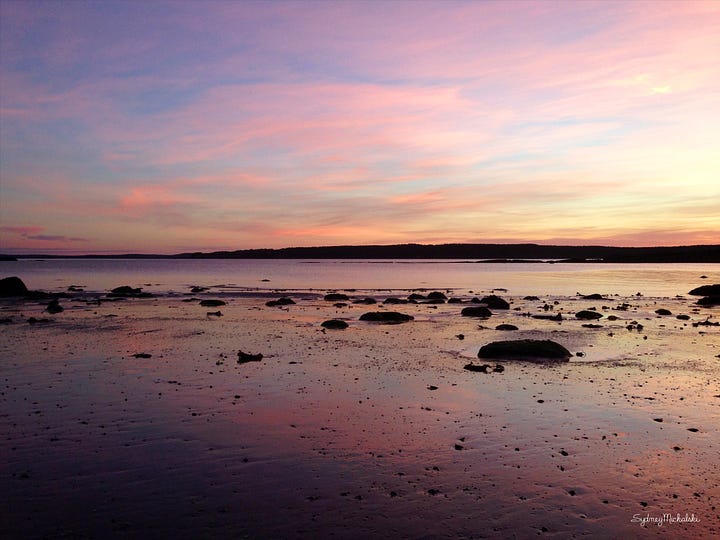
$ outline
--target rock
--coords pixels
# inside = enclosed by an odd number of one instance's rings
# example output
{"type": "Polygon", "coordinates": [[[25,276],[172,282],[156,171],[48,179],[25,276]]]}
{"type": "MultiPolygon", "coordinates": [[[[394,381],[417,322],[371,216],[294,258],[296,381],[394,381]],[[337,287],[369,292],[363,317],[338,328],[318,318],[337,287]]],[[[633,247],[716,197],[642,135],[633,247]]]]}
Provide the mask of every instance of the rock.
{"type": "Polygon", "coordinates": [[[200,300],[200,306],[207,307],[217,307],[221,306],[226,305],[226,302],[222,301],[223,300],[211,299],[200,300]]]}
{"type": "Polygon", "coordinates": [[[438,291],[433,291],[427,295],[427,299],[432,300],[447,300],[447,296],[443,293],[438,291]]]}
{"type": "Polygon", "coordinates": [[[353,304],[357,304],[372,305],[377,303],[376,299],[371,297],[367,297],[362,299],[357,299],[353,301],[353,304]]]}
{"type": "Polygon", "coordinates": [[[383,303],[388,304],[409,304],[408,300],[392,297],[390,297],[386,299],[383,303]]]}
{"type": "Polygon", "coordinates": [[[344,321],[337,319],[330,319],[332,320],[327,320],[322,323],[321,322],[321,326],[325,328],[330,329],[340,330],[348,328],[348,323],[344,321]]]}
{"type": "Polygon", "coordinates": [[[363,321],[378,322],[388,324],[398,324],[414,320],[414,317],[409,315],[397,312],[367,312],[360,316],[360,320],[363,321]]]}
{"type": "Polygon", "coordinates": [[[594,329],[603,328],[603,325],[590,323],[588,323],[580,325],[585,328],[589,328],[594,329]]]}
{"type": "Polygon", "coordinates": [[[720,296],[720,284],[715,284],[711,285],[704,285],[691,290],[688,294],[692,295],[701,296],[720,296]]]}
{"type": "Polygon", "coordinates": [[[681,320],[690,320],[690,316],[685,314],[680,314],[676,316],[676,319],[681,320]]]}
{"type": "Polygon", "coordinates": [[[41,323],[39,324],[49,323],[53,321],[50,319],[38,319],[34,317],[30,317],[27,321],[30,325],[35,324],[41,323]]]}
{"type": "Polygon", "coordinates": [[[603,317],[603,315],[597,312],[588,310],[583,310],[576,313],[575,318],[582,320],[595,320],[599,319],[603,317]]]}
{"type": "Polygon", "coordinates": [[[501,324],[495,327],[496,330],[507,331],[513,331],[518,330],[518,327],[514,325],[510,324],[501,324]]]}
{"type": "Polygon", "coordinates": [[[532,318],[537,319],[547,320],[558,321],[562,321],[563,319],[560,313],[555,314],[557,315],[543,315],[545,314],[532,315],[532,318]]]}
{"type": "Polygon", "coordinates": [[[221,311],[217,311],[215,312],[207,312],[206,315],[209,316],[214,316],[219,317],[223,316],[222,312],[221,311]]]}
{"type": "Polygon", "coordinates": [[[595,293],[593,294],[582,296],[583,299],[590,300],[601,300],[605,298],[600,294],[598,293],[595,293]]]}
{"type": "Polygon", "coordinates": [[[146,353],[136,353],[132,355],[134,358],[141,359],[148,359],[152,357],[152,354],[146,353]]]}
{"type": "Polygon", "coordinates": [[[539,301],[539,297],[532,295],[528,295],[530,296],[526,296],[522,299],[529,301],[539,301]]]}
{"type": "Polygon", "coordinates": [[[58,299],[53,299],[48,305],[46,309],[47,312],[51,314],[56,314],[64,311],[64,309],[59,303],[58,299]]]}
{"type": "Polygon", "coordinates": [[[492,342],[480,348],[478,355],[479,358],[492,358],[500,360],[526,360],[539,362],[548,361],[567,361],[572,355],[566,348],[555,342],[548,340],[543,340],[523,339],[525,340],[503,341],[492,342]]]}
{"type": "Polygon", "coordinates": [[[709,296],[702,298],[697,301],[697,305],[704,306],[711,306],[720,305],[720,295],[716,296],[709,296]]]}
{"type": "Polygon", "coordinates": [[[463,303],[463,300],[460,298],[453,297],[453,298],[448,299],[448,303],[450,304],[454,304],[463,303]]]}
{"type": "Polygon", "coordinates": [[[133,288],[129,286],[125,285],[112,289],[106,296],[110,298],[150,298],[154,296],[150,293],[144,292],[143,293],[142,288],[133,288]]]}
{"type": "Polygon", "coordinates": [[[492,312],[486,307],[480,306],[469,307],[463,308],[461,312],[461,316],[470,317],[476,317],[487,318],[492,316],[492,312]]]}
{"type": "Polygon", "coordinates": [[[327,301],[337,302],[338,301],[349,301],[350,299],[348,295],[341,293],[329,293],[324,296],[324,300],[327,301]]]}
{"type": "Polygon", "coordinates": [[[503,365],[499,364],[498,364],[493,368],[493,372],[497,373],[501,373],[504,372],[505,368],[503,365]]]}
{"type": "Polygon", "coordinates": [[[13,276],[0,279],[0,297],[6,297],[25,296],[29,292],[23,281],[18,276],[13,276]]]}
{"type": "Polygon", "coordinates": [[[205,292],[210,289],[206,288],[208,287],[195,286],[191,288],[191,292],[194,293],[200,293],[205,292]]]}
{"type": "Polygon", "coordinates": [[[238,351],[238,363],[240,364],[250,362],[258,362],[262,360],[263,356],[261,353],[256,354],[252,354],[246,353],[242,351],[238,351]]]}
{"type": "Polygon", "coordinates": [[[290,298],[288,297],[281,297],[281,298],[274,300],[268,301],[265,305],[269,307],[275,307],[277,306],[292,305],[297,303],[290,298]]]}
{"type": "Polygon", "coordinates": [[[425,300],[427,299],[427,296],[417,293],[413,293],[408,296],[408,300],[412,301],[425,300]]]}
{"type": "Polygon", "coordinates": [[[484,364],[482,365],[476,365],[471,363],[464,365],[464,369],[469,371],[476,372],[488,373],[487,369],[488,371],[492,366],[484,364]]]}
{"type": "Polygon", "coordinates": [[[480,303],[484,304],[488,307],[492,309],[500,309],[502,310],[511,308],[510,307],[509,303],[500,297],[493,295],[489,295],[491,296],[486,296],[481,299],[480,303]]]}
{"type": "Polygon", "coordinates": [[[666,315],[670,315],[672,314],[671,311],[664,308],[660,308],[655,311],[656,314],[664,316],[666,315]]]}

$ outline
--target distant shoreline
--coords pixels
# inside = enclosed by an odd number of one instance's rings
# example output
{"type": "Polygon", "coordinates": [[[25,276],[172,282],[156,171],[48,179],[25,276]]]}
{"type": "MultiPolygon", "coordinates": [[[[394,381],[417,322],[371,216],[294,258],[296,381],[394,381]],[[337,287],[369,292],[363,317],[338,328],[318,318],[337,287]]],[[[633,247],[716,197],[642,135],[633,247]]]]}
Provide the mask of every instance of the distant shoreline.
{"type": "Polygon", "coordinates": [[[444,244],[436,245],[414,244],[390,245],[301,247],[184,253],[168,255],[154,254],[96,254],[74,255],[40,254],[11,254],[0,255],[0,260],[39,259],[255,259],[405,259],[456,260],[469,263],[670,263],[720,263],[720,245],[707,245],[656,247],[565,246],[530,244],[444,244]]]}

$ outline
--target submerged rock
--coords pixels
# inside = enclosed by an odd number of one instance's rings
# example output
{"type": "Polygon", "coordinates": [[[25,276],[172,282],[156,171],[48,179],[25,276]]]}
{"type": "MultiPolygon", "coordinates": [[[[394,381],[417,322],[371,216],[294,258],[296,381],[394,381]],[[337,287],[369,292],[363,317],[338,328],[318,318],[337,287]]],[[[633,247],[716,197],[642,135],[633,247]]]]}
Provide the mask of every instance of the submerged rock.
{"type": "Polygon", "coordinates": [[[484,296],[479,302],[483,304],[492,309],[500,309],[502,310],[511,308],[510,307],[509,303],[500,297],[495,295],[484,296]]]}
{"type": "Polygon", "coordinates": [[[261,353],[256,354],[252,354],[246,353],[240,350],[237,354],[238,354],[238,362],[239,364],[251,362],[258,362],[262,360],[263,356],[261,353]]]}
{"type": "Polygon", "coordinates": [[[335,302],[340,301],[349,301],[350,299],[348,295],[341,293],[329,293],[324,296],[324,300],[327,301],[331,301],[335,302]]]}
{"type": "Polygon", "coordinates": [[[481,347],[478,353],[478,358],[491,358],[501,360],[526,360],[538,362],[551,361],[567,361],[572,355],[566,348],[559,344],[550,340],[543,340],[525,339],[523,340],[499,341],[490,343],[481,347]]]}
{"type": "Polygon", "coordinates": [[[51,314],[56,314],[64,311],[64,309],[59,303],[58,299],[53,299],[48,305],[46,309],[47,312],[51,314]]]}
{"type": "Polygon", "coordinates": [[[692,295],[701,296],[720,296],[720,284],[715,284],[711,285],[704,285],[691,290],[688,294],[692,295]]]}
{"type": "Polygon", "coordinates": [[[339,330],[348,328],[348,323],[344,321],[337,319],[332,319],[322,322],[321,326],[328,329],[335,329],[339,330]]]}
{"type": "Polygon", "coordinates": [[[153,297],[153,294],[147,292],[143,292],[141,288],[134,288],[126,285],[112,289],[106,296],[110,298],[149,298],[153,297]]]}
{"type": "Polygon", "coordinates": [[[406,299],[402,299],[394,297],[389,297],[385,299],[383,303],[386,304],[407,304],[410,302],[406,299]]]}
{"type": "Polygon", "coordinates": [[[29,291],[23,281],[18,276],[13,276],[0,279],[0,297],[6,297],[23,296],[27,295],[29,291]]]}
{"type": "Polygon", "coordinates": [[[488,318],[492,316],[492,312],[487,307],[481,306],[473,306],[469,307],[463,308],[461,312],[461,316],[470,317],[475,317],[488,318]]]}
{"type": "Polygon", "coordinates": [[[603,315],[597,312],[589,310],[583,310],[576,313],[575,318],[582,320],[595,320],[599,319],[603,317],[603,315]]]}
{"type": "Polygon", "coordinates": [[[414,320],[414,317],[409,315],[397,312],[367,312],[360,316],[361,321],[379,322],[389,324],[394,324],[406,322],[414,320]]]}

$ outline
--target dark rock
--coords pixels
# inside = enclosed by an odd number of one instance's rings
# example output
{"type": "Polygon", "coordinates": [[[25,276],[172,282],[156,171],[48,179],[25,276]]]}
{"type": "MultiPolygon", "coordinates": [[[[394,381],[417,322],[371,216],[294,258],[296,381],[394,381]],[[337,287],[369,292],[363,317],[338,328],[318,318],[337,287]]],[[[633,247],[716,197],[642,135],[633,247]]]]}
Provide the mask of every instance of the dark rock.
{"type": "Polygon", "coordinates": [[[461,316],[470,317],[476,317],[487,318],[492,316],[492,312],[486,307],[480,306],[469,307],[463,308],[461,312],[461,316]]]}
{"type": "Polygon", "coordinates": [[[0,297],[7,297],[24,296],[28,294],[28,289],[22,280],[16,276],[0,279],[0,297]]]}
{"type": "Polygon", "coordinates": [[[297,303],[290,298],[288,297],[281,297],[281,298],[274,300],[268,301],[265,305],[269,307],[275,307],[277,306],[292,305],[297,303]]]}
{"type": "Polygon", "coordinates": [[[386,299],[383,303],[388,304],[409,304],[408,300],[392,297],[390,297],[386,299]]]}
{"type": "Polygon", "coordinates": [[[196,286],[191,288],[191,292],[194,293],[200,293],[205,292],[208,290],[210,290],[206,287],[196,286]]]}
{"type": "Polygon", "coordinates": [[[410,321],[414,319],[412,316],[397,312],[367,312],[360,316],[360,320],[363,321],[378,322],[388,324],[396,324],[410,321]]]}
{"type": "Polygon", "coordinates": [[[691,290],[688,294],[692,295],[701,296],[720,296],[720,284],[715,284],[711,285],[704,285],[691,290]]]}
{"type": "Polygon", "coordinates": [[[67,291],[72,292],[84,292],[84,288],[72,285],[67,288],[67,291]]]}
{"type": "Polygon", "coordinates": [[[426,388],[429,390],[433,391],[438,389],[438,387],[434,385],[430,385],[426,388]]]}
{"type": "Polygon", "coordinates": [[[223,300],[211,299],[200,300],[200,306],[207,307],[217,307],[221,306],[226,305],[226,302],[222,301],[223,300]]]}
{"type": "Polygon", "coordinates": [[[142,288],[134,288],[127,286],[123,286],[117,287],[111,290],[106,296],[110,298],[150,298],[154,296],[150,293],[144,292],[143,293],[142,288]]]}
{"type": "Polygon", "coordinates": [[[367,297],[362,299],[357,299],[353,301],[353,304],[357,304],[372,305],[377,303],[376,299],[371,297],[367,297]]]}
{"type": "Polygon", "coordinates": [[[6,317],[8,318],[4,318],[0,319],[0,324],[12,324],[13,321],[11,317],[6,317]]]}
{"type": "Polygon", "coordinates": [[[690,318],[690,316],[685,314],[681,314],[676,316],[676,318],[679,320],[689,320],[690,318]]]}
{"type": "Polygon", "coordinates": [[[526,296],[522,299],[529,301],[539,301],[539,297],[532,295],[528,295],[530,296],[526,296]]]}
{"type": "Polygon", "coordinates": [[[469,371],[476,372],[488,373],[488,368],[489,370],[492,366],[486,364],[480,365],[476,365],[471,363],[464,365],[464,369],[469,371]]]}
{"type": "Polygon", "coordinates": [[[26,321],[30,324],[43,324],[52,322],[52,320],[50,319],[38,319],[34,317],[31,317],[26,321]]]}
{"type": "Polygon", "coordinates": [[[337,302],[338,301],[349,301],[350,299],[348,295],[341,293],[329,293],[324,296],[324,300],[327,301],[337,302]]]}
{"type": "Polygon", "coordinates": [[[711,306],[720,305],[720,295],[716,296],[709,296],[702,298],[697,301],[697,305],[704,306],[711,306]]]}
{"type": "Polygon", "coordinates": [[[603,328],[603,325],[590,323],[586,323],[581,325],[582,327],[594,329],[603,328]]]}
{"type": "Polygon", "coordinates": [[[454,304],[463,303],[463,300],[459,298],[453,297],[454,298],[450,298],[448,301],[449,304],[454,304]]]}
{"type": "Polygon", "coordinates": [[[258,362],[262,360],[263,356],[261,353],[256,354],[252,354],[246,353],[242,351],[238,351],[238,363],[240,364],[250,362],[258,362]]]}
{"type": "Polygon", "coordinates": [[[555,314],[557,315],[546,315],[540,314],[536,315],[532,315],[532,318],[537,319],[547,320],[558,321],[562,321],[563,319],[560,313],[555,314]]]}
{"type": "Polygon", "coordinates": [[[495,327],[496,330],[507,331],[513,331],[518,330],[518,327],[514,325],[510,324],[501,324],[495,327]]]}
{"type": "Polygon", "coordinates": [[[510,307],[509,303],[500,297],[493,295],[489,295],[491,296],[486,296],[481,299],[480,303],[484,304],[488,307],[492,309],[499,309],[503,310],[511,308],[510,307]]]}
{"type": "Polygon", "coordinates": [[[221,311],[217,311],[215,312],[207,312],[206,315],[209,316],[214,316],[219,317],[223,316],[222,312],[221,311]]]}
{"type": "Polygon", "coordinates": [[[413,293],[408,296],[408,300],[414,301],[421,300],[426,300],[427,296],[417,293],[413,293]]]}
{"type": "Polygon", "coordinates": [[[321,322],[321,326],[328,329],[340,330],[348,328],[348,323],[344,321],[337,319],[330,319],[332,320],[327,320],[322,323],[321,322]]]}
{"type": "Polygon", "coordinates": [[[543,340],[523,339],[525,340],[503,341],[499,341],[490,343],[481,347],[478,353],[478,358],[491,358],[501,360],[527,360],[540,362],[557,360],[558,361],[567,361],[572,355],[566,348],[555,342],[548,340],[543,340]]]}
{"type": "Polygon", "coordinates": [[[432,300],[447,300],[447,296],[443,293],[439,291],[433,291],[427,295],[427,299],[432,300]]]}
{"type": "Polygon", "coordinates": [[[666,315],[670,315],[672,314],[671,311],[664,308],[660,308],[655,311],[656,314],[666,316],[666,315]]]}
{"type": "Polygon", "coordinates": [[[595,320],[599,319],[603,317],[603,315],[597,312],[588,310],[583,310],[576,313],[575,318],[582,320],[595,320]]]}
{"type": "Polygon", "coordinates": [[[503,365],[498,364],[493,368],[493,372],[497,373],[501,373],[504,372],[505,368],[503,365]]]}
{"type": "Polygon", "coordinates": [[[459,334],[455,336],[456,338],[460,340],[464,340],[465,338],[464,334],[459,334]]]}
{"type": "Polygon", "coordinates": [[[132,355],[134,358],[143,359],[148,359],[152,357],[152,354],[146,353],[136,353],[132,355]]]}
{"type": "Polygon", "coordinates": [[[339,303],[334,303],[333,306],[339,309],[341,309],[347,307],[347,304],[342,302],[337,302],[339,303]]]}
{"type": "Polygon", "coordinates": [[[51,314],[56,314],[64,311],[64,307],[60,306],[58,299],[53,299],[48,305],[46,309],[47,312],[51,314]]]}
{"type": "Polygon", "coordinates": [[[590,300],[601,300],[605,298],[600,294],[598,293],[595,293],[593,294],[582,296],[583,299],[590,300]]]}
{"type": "Polygon", "coordinates": [[[694,327],[705,326],[720,326],[720,322],[712,322],[708,319],[704,320],[706,321],[701,321],[692,323],[693,328],[694,327]]]}

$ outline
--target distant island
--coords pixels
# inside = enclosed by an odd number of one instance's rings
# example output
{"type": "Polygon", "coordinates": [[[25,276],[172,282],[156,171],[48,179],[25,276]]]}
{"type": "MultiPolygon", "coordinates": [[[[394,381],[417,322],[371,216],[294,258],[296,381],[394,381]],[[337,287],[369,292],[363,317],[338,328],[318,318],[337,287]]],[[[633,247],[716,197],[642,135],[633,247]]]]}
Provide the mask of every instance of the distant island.
{"type": "Polygon", "coordinates": [[[419,244],[295,247],[272,249],[251,249],[228,251],[182,253],[171,255],[143,254],[61,256],[57,255],[4,255],[5,260],[35,258],[117,258],[150,259],[154,258],[187,259],[432,259],[447,259],[480,262],[506,263],[511,262],[566,262],[583,263],[587,262],[626,263],[720,263],[720,245],[704,245],[661,247],[561,246],[557,245],[521,244],[457,244],[419,244]]]}

